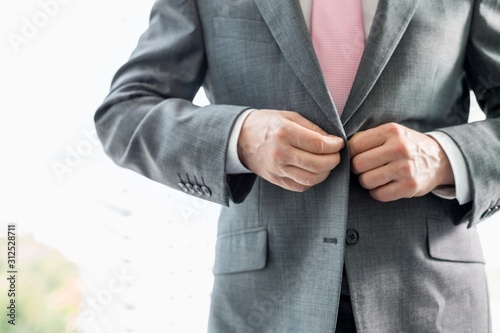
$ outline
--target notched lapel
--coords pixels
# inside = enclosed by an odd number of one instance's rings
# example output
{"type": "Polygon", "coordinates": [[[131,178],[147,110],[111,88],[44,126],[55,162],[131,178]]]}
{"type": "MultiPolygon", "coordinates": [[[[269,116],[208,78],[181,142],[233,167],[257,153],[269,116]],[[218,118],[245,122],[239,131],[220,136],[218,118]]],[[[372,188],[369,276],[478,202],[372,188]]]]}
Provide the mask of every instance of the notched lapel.
{"type": "Polygon", "coordinates": [[[298,0],[254,0],[278,45],[299,79],[330,121],[338,130],[340,135],[344,136],[344,131],[338,115],[332,102],[323,78],[320,66],[316,56],[308,30],[304,20],[303,14],[298,0]]]}
{"type": "Polygon", "coordinates": [[[263,18],[280,48],[298,77],[329,120],[337,127],[340,133],[344,133],[343,126],[359,108],[373,87],[394,52],[415,12],[420,0],[380,0],[373,22],[371,30],[353,87],[341,118],[340,119],[332,102],[323,78],[321,70],[298,0],[254,0],[263,18]]]}
{"type": "Polygon", "coordinates": [[[388,62],[401,39],[411,20],[415,12],[420,0],[379,0],[379,4],[374,19],[370,34],[366,44],[365,50],[350,94],[341,118],[343,125],[347,122],[358,109],[373,87],[388,62]]]}

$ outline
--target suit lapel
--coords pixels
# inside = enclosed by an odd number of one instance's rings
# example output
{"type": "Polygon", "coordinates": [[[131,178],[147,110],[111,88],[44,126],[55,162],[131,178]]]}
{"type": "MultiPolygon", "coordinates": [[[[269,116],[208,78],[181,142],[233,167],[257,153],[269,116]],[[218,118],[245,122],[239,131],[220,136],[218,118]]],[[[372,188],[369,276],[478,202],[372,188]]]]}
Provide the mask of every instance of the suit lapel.
{"type": "Polygon", "coordinates": [[[325,83],[323,77],[307,27],[305,23],[300,5],[298,0],[255,0],[262,16],[287,60],[307,90],[331,122],[339,129],[339,133],[344,133],[343,126],[358,109],[373,87],[394,52],[418,6],[419,0],[380,0],[363,56],[348,100],[341,118],[340,119],[332,102],[325,83]]]}
{"type": "Polygon", "coordinates": [[[379,4],[374,19],[372,27],[360,65],[348,100],[341,118],[343,125],[347,122],[358,109],[373,87],[394,52],[418,6],[419,0],[379,0],[379,4]]]}
{"type": "Polygon", "coordinates": [[[340,134],[344,135],[342,124],[332,102],[326,86],[324,82],[320,66],[317,60],[313,45],[303,17],[302,11],[298,0],[255,0],[263,18],[266,22],[278,45],[296,74],[309,93],[330,121],[338,130],[340,134]]]}

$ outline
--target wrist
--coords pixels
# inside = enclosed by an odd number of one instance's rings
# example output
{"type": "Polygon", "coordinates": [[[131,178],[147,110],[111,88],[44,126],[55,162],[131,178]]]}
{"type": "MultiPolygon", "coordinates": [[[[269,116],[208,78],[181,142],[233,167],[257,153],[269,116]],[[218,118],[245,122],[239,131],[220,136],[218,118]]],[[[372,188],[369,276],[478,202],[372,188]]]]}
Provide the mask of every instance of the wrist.
{"type": "Polygon", "coordinates": [[[249,153],[252,149],[251,145],[252,141],[248,132],[250,127],[251,129],[253,125],[252,122],[254,115],[260,111],[258,110],[254,110],[248,114],[248,115],[244,120],[242,124],[237,143],[237,154],[240,161],[242,165],[246,168],[250,170],[249,165],[248,157],[249,153]]]}
{"type": "Polygon", "coordinates": [[[437,186],[441,186],[454,185],[455,183],[455,179],[452,167],[449,159],[443,148],[441,146],[436,140],[434,140],[438,146],[438,151],[439,149],[438,156],[439,163],[438,176],[438,181],[437,186]]]}

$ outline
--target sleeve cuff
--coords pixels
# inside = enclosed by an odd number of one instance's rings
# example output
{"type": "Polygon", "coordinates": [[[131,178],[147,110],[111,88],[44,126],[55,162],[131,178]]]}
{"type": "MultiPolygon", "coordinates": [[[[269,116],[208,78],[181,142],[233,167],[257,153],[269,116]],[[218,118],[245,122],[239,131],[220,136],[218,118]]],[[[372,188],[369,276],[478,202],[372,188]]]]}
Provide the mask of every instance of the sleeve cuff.
{"type": "Polygon", "coordinates": [[[256,109],[249,109],[244,112],[237,118],[232,130],[232,132],[229,140],[227,156],[226,161],[226,174],[232,174],[253,173],[243,165],[239,159],[237,149],[237,145],[242,126],[245,120],[251,112],[252,112],[256,109]]]}
{"type": "Polygon", "coordinates": [[[433,132],[425,133],[437,141],[443,149],[449,159],[455,181],[455,186],[440,186],[433,190],[432,193],[444,199],[456,199],[462,205],[471,201],[471,192],[470,179],[465,159],[459,148],[451,138],[444,133],[435,131],[433,132]]]}

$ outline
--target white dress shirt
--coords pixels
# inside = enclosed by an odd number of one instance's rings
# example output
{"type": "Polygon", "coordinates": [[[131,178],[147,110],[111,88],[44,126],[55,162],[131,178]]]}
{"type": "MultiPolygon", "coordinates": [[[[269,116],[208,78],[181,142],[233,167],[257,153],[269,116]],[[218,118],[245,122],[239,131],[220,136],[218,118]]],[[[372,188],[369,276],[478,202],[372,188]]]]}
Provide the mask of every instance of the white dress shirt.
{"type": "MultiPolygon", "coordinates": [[[[436,140],[441,146],[449,159],[454,176],[455,182],[455,186],[444,186],[436,188],[432,193],[444,199],[457,199],[460,204],[465,204],[471,200],[470,180],[465,160],[459,148],[450,137],[441,132],[431,132],[427,134],[436,140]]],[[[237,151],[237,144],[243,123],[246,118],[254,109],[249,109],[239,116],[233,128],[229,143],[228,154],[226,161],[226,173],[231,174],[250,173],[253,172],[244,167],[239,159],[237,151]]],[[[362,0],[363,15],[365,35],[365,38],[368,38],[378,4],[378,0],[362,0]]],[[[312,5],[312,0],[300,0],[300,3],[306,24],[310,31],[312,5]]]]}

